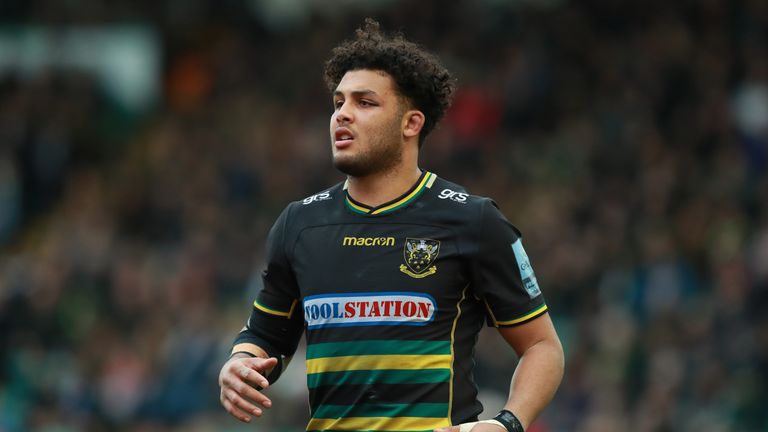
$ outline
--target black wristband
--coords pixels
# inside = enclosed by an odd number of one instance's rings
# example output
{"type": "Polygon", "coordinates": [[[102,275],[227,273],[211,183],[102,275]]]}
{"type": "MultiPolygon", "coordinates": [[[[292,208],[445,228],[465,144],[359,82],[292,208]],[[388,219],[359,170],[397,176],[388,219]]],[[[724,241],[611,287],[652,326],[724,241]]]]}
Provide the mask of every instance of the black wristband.
{"type": "Polygon", "coordinates": [[[506,428],[508,432],[524,432],[524,428],[518,419],[510,410],[503,409],[493,418],[502,424],[506,428]]]}
{"type": "Polygon", "coordinates": [[[230,354],[229,359],[230,359],[236,355],[237,354],[245,354],[252,358],[256,357],[256,355],[246,351],[238,351],[230,354]]]}

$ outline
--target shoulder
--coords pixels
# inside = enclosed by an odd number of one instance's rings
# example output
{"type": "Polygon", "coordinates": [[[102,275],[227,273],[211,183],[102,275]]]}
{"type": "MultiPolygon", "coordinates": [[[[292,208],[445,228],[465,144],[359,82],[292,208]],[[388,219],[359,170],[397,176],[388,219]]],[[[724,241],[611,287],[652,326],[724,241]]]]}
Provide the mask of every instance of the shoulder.
{"type": "Polygon", "coordinates": [[[490,197],[472,194],[463,186],[438,177],[432,186],[432,205],[445,217],[459,222],[472,231],[478,230],[482,231],[486,228],[500,224],[509,225],[519,236],[519,231],[511,224],[502,212],[496,202],[490,197]]]}
{"type": "Polygon", "coordinates": [[[299,228],[316,222],[321,218],[326,218],[334,209],[339,207],[333,204],[344,198],[343,183],[339,183],[331,187],[321,190],[288,204],[280,218],[286,219],[286,223],[294,228],[299,228]]]}
{"type": "Polygon", "coordinates": [[[432,195],[435,204],[448,207],[452,211],[461,213],[468,216],[481,217],[485,207],[489,206],[497,208],[496,203],[490,198],[483,196],[469,193],[465,187],[442,178],[437,178],[432,187],[432,195]]]}

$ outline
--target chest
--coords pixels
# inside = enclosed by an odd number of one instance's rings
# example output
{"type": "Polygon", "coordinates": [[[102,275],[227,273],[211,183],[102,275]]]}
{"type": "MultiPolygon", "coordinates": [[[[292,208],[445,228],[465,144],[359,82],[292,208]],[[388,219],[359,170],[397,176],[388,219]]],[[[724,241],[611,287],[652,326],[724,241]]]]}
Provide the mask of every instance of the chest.
{"type": "Polygon", "coordinates": [[[437,310],[443,305],[455,305],[469,280],[468,265],[462,257],[460,241],[453,229],[439,226],[403,223],[373,224],[362,223],[324,226],[306,229],[300,233],[294,247],[292,264],[303,301],[310,299],[329,297],[348,299],[343,302],[322,302],[336,308],[316,312],[339,316],[346,313],[376,321],[377,315],[408,314],[425,314],[428,307],[437,310]]]}

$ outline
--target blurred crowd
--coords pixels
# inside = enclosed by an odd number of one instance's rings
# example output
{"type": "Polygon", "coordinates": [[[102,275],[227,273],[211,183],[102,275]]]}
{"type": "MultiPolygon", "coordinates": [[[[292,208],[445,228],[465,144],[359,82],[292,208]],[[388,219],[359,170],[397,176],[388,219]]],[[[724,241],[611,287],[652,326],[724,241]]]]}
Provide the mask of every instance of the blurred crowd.
{"type": "MultiPolygon", "coordinates": [[[[217,373],[259,287],[266,232],[283,207],[343,179],[331,166],[327,126],[332,104],[321,80],[323,60],[369,15],[437,52],[460,81],[453,108],[422,149],[421,166],[495,200],[521,232],[566,351],[566,375],[558,395],[530,432],[698,431],[768,431],[768,143],[768,3],[758,0],[612,2],[607,0],[490,2],[390,1],[325,5],[314,2],[227,1],[142,2],[82,0],[74,2],[11,2],[1,7],[1,33],[22,25],[109,26],[123,21],[140,22],[156,31],[162,54],[161,93],[153,107],[131,112],[117,103],[84,71],[56,68],[32,75],[0,73],[0,432],[142,431],[299,431],[308,418],[301,353],[271,392],[275,407],[253,425],[241,425],[218,406],[217,373]]],[[[488,417],[503,404],[515,359],[493,329],[481,333],[478,378],[488,417]]]]}

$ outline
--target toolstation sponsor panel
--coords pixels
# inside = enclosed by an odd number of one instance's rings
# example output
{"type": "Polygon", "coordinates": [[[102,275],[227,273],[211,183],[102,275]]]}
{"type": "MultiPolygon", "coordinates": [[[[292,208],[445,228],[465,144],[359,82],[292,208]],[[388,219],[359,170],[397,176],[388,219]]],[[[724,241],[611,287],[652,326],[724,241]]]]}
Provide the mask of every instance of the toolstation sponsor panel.
{"type": "Polygon", "coordinates": [[[424,325],[433,320],[436,306],[435,301],[431,296],[421,293],[408,293],[396,292],[394,293],[326,295],[313,296],[305,298],[303,305],[304,313],[308,328],[377,325],[424,325]]]}

